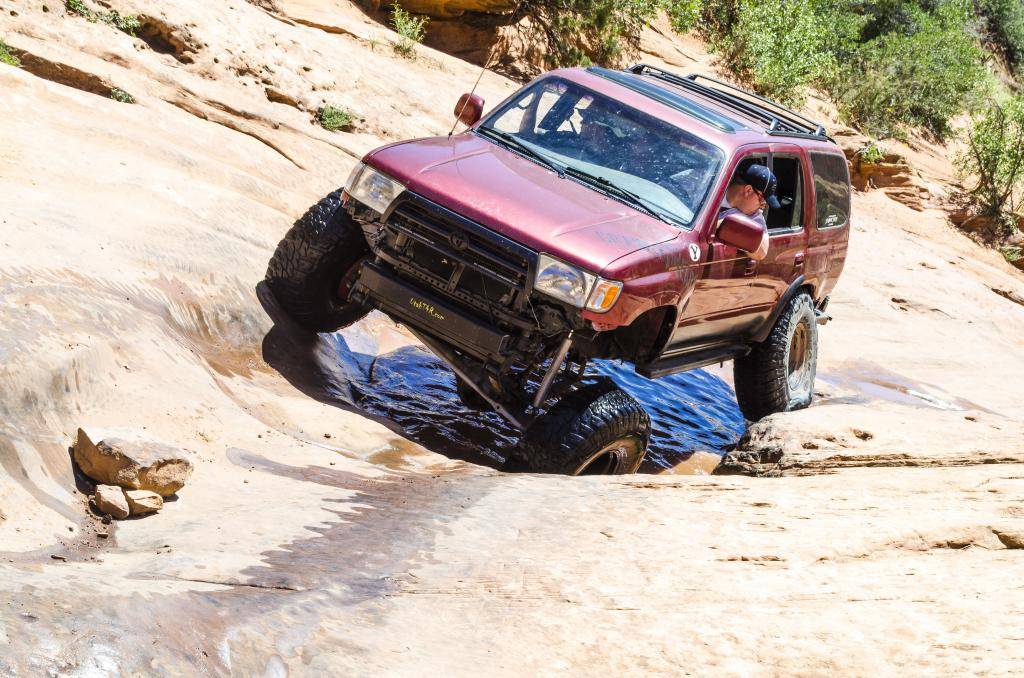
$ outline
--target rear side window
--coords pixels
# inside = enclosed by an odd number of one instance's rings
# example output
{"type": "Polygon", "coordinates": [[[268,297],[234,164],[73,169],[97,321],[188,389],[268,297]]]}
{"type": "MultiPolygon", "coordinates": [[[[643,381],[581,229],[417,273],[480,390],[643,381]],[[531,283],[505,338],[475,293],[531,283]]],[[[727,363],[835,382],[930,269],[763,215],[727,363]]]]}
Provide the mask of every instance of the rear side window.
{"type": "Polygon", "coordinates": [[[816,199],[817,215],[817,225],[818,229],[845,226],[849,220],[851,199],[848,166],[845,157],[837,154],[817,153],[810,153],[816,199]]]}

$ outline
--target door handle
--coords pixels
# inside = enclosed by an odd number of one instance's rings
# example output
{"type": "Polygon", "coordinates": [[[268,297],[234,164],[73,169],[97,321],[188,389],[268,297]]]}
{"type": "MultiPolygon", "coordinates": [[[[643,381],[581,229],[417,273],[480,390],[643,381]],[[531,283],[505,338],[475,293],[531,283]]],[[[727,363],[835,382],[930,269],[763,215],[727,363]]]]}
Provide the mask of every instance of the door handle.
{"type": "Polygon", "coordinates": [[[798,270],[802,269],[804,264],[805,255],[801,252],[796,254],[794,260],[794,267],[798,270]]]}
{"type": "Polygon", "coordinates": [[[744,271],[743,276],[752,276],[756,274],[758,264],[757,260],[752,259],[748,259],[744,271]]]}

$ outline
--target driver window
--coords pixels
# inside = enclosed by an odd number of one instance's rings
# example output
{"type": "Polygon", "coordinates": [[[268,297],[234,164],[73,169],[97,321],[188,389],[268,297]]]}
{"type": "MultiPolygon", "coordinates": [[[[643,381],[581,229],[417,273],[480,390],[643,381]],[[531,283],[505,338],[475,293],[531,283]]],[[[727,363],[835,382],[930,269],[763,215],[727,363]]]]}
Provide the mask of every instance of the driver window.
{"type": "Polygon", "coordinates": [[[800,228],[803,223],[803,193],[801,164],[799,158],[792,156],[774,155],[773,160],[773,171],[777,180],[777,188],[776,195],[782,207],[778,209],[769,209],[765,219],[769,230],[780,230],[800,228]]]}

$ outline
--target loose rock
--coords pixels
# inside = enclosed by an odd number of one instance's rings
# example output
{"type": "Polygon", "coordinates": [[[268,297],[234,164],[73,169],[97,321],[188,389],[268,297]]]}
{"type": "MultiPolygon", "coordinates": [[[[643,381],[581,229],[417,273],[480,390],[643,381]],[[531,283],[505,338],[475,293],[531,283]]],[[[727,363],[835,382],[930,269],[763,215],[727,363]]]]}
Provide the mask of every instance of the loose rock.
{"type": "Polygon", "coordinates": [[[93,499],[96,506],[99,511],[116,519],[121,519],[126,518],[130,514],[129,505],[123,490],[117,486],[101,484],[97,485],[93,499]]]}
{"type": "Polygon", "coordinates": [[[138,515],[156,512],[160,510],[163,506],[163,498],[158,494],[154,492],[146,490],[125,490],[124,494],[127,500],[131,515],[138,515]]]}
{"type": "Polygon", "coordinates": [[[80,428],[74,451],[74,459],[85,474],[99,483],[118,486],[128,489],[139,489],[152,491],[163,497],[171,496],[186,483],[192,471],[192,465],[183,451],[166,444],[139,436],[130,439],[126,437],[107,437],[94,444],[92,437],[80,428]]]}

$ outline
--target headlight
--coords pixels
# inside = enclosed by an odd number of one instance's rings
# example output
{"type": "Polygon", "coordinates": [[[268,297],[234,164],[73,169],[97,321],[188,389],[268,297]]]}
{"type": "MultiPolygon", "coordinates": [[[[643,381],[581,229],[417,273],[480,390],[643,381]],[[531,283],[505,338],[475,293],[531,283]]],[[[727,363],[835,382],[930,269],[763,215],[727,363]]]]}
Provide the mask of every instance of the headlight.
{"type": "Polygon", "coordinates": [[[353,171],[347,183],[346,190],[350,196],[379,213],[383,213],[401,193],[405,189],[401,184],[373,168],[360,162],[353,171]]]}
{"type": "Polygon", "coordinates": [[[538,261],[538,268],[533,287],[538,291],[577,307],[601,313],[608,311],[615,303],[622,288],[622,283],[603,279],[545,254],[540,254],[538,261]]]}

